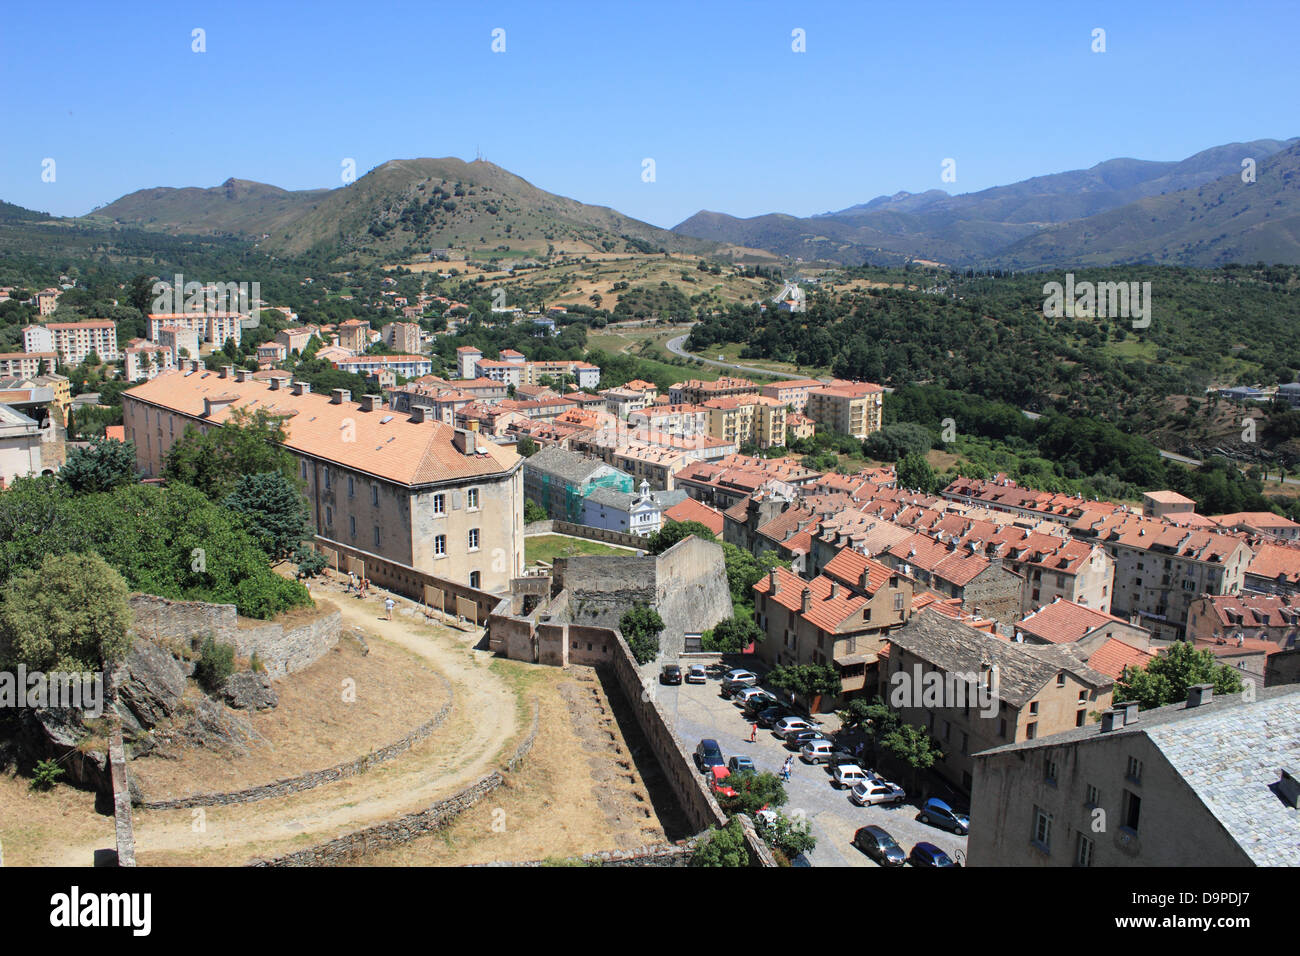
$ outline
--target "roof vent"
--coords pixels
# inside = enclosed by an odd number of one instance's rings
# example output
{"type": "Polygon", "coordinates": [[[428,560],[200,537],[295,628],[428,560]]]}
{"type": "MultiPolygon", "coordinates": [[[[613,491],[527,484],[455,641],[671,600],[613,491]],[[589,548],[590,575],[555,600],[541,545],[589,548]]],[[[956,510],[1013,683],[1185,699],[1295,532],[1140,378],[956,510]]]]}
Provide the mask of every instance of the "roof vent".
{"type": "Polygon", "coordinates": [[[330,400],[331,404],[344,404],[350,402],[351,398],[351,393],[349,389],[336,388],[331,390],[331,396],[330,400]]]}
{"type": "Polygon", "coordinates": [[[1210,702],[1213,696],[1213,684],[1197,684],[1188,687],[1187,708],[1193,708],[1201,706],[1210,702]]]}
{"type": "Polygon", "coordinates": [[[1101,733],[1108,733],[1121,728],[1124,726],[1124,717],[1123,712],[1115,709],[1109,709],[1101,714],[1101,733]]]}
{"type": "Polygon", "coordinates": [[[1291,772],[1283,767],[1280,771],[1280,779],[1275,783],[1271,787],[1288,807],[1296,810],[1300,801],[1300,783],[1291,772]]]}
{"type": "Polygon", "coordinates": [[[300,396],[310,393],[311,387],[309,383],[301,381],[296,381],[291,384],[290,389],[293,395],[300,396]]]}
{"type": "Polygon", "coordinates": [[[1125,726],[1131,725],[1137,722],[1139,715],[1139,704],[1135,701],[1129,701],[1120,703],[1114,705],[1114,709],[1123,711],[1124,715],[1124,722],[1125,726]]]}
{"type": "Polygon", "coordinates": [[[380,396],[368,394],[361,396],[359,403],[360,410],[364,412],[372,412],[376,410],[380,403],[380,396]]]}

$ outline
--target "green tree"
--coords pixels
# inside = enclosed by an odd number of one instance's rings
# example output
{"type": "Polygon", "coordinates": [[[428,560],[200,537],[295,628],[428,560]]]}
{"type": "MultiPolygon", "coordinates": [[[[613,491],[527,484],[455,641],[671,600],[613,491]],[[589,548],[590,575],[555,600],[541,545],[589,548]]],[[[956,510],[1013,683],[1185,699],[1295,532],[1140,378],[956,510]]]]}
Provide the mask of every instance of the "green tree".
{"type": "Polygon", "coordinates": [[[639,664],[645,664],[657,657],[659,650],[659,636],[665,625],[657,611],[641,603],[637,603],[621,616],[619,628],[639,664]]]}
{"type": "Polygon", "coordinates": [[[777,813],[770,821],[764,816],[755,817],[755,828],[759,836],[788,861],[801,854],[810,852],[816,847],[817,841],[810,831],[807,821],[793,822],[783,814],[777,813]]]}
{"type": "Polygon", "coordinates": [[[544,521],[549,519],[549,515],[546,508],[531,499],[525,499],[524,516],[525,523],[532,523],[538,521],[544,521]]]}
{"type": "Polygon", "coordinates": [[[718,793],[717,798],[720,807],[729,815],[743,813],[752,816],[762,809],[785,806],[788,798],[784,787],[777,775],[769,772],[759,773],[732,774],[726,778],[726,784],[736,791],[735,798],[718,793]]]}
{"type": "Polygon", "coordinates": [[[295,550],[301,542],[312,534],[312,525],[306,502],[296,485],[279,472],[267,472],[262,474],[241,475],[224,502],[225,507],[243,517],[245,528],[272,560],[278,560],[295,550]]]}
{"type": "Polygon", "coordinates": [[[297,575],[298,579],[315,577],[324,571],[327,566],[327,561],[321,552],[309,546],[304,542],[298,546],[293,555],[293,560],[297,568],[297,575]]]}
{"type": "Polygon", "coordinates": [[[651,554],[656,555],[661,554],[685,538],[693,535],[706,541],[716,541],[716,537],[706,525],[696,521],[671,522],[647,538],[647,551],[651,554]]]}
{"type": "Polygon", "coordinates": [[[689,864],[693,867],[747,867],[750,863],[743,830],[739,820],[733,818],[724,827],[714,829],[708,838],[698,846],[689,864]]]}
{"type": "Polygon", "coordinates": [[[920,772],[929,768],[944,755],[929,733],[917,726],[901,723],[877,739],[882,750],[909,769],[910,785],[914,788],[920,772]]]}
{"type": "Polygon", "coordinates": [[[805,665],[779,665],[770,671],[767,678],[769,686],[786,690],[808,702],[818,695],[839,695],[841,688],[841,681],[837,670],[831,665],[803,664],[805,665]]]}
{"type": "Polygon", "coordinates": [[[1179,641],[1171,645],[1166,652],[1150,660],[1144,669],[1127,666],[1115,686],[1113,700],[1118,702],[1137,701],[1141,711],[1186,700],[1188,688],[1198,684],[1212,684],[1215,695],[1239,693],[1243,687],[1241,678],[1231,667],[1219,663],[1208,649],[1197,649],[1189,642],[1179,641]]]}
{"type": "Polygon", "coordinates": [[[525,435],[519,437],[516,444],[516,450],[519,455],[526,458],[530,457],[536,453],[539,448],[531,437],[525,435]]]}
{"type": "Polygon", "coordinates": [[[132,640],[129,629],[131,624],[127,585],[119,574],[96,554],[47,554],[37,568],[17,573],[4,588],[0,614],[0,663],[11,667],[21,663],[29,669],[51,672],[79,672],[104,669],[121,661],[129,651],[132,640]]]}
{"type": "Polygon", "coordinates": [[[913,451],[900,460],[896,465],[897,483],[900,488],[919,491],[926,494],[930,494],[937,490],[938,480],[936,474],[924,456],[913,451]]]}
{"type": "Polygon", "coordinates": [[[229,495],[242,475],[279,472],[292,481],[294,472],[292,456],[281,446],[286,437],[281,419],[260,408],[251,413],[243,408],[235,408],[221,427],[211,429],[206,435],[190,425],[176,442],[168,453],[164,474],[170,480],[183,482],[200,490],[211,499],[219,501],[229,495]]]}
{"type": "Polygon", "coordinates": [[[199,659],[195,666],[195,678],[204,689],[212,693],[221,689],[234,670],[234,648],[227,644],[217,642],[212,635],[208,635],[201,643],[199,651],[199,659]]]}
{"type": "Polygon", "coordinates": [[[883,699],[878,696],[872,700],[861,697],[852,699],[839,714],[843,727],[860,727],[872,740],[876,742],[896,729],[900,723],[897,713],[891,709],[883,699]]]}
{"type": "Polygon", "coordinates": [[[719,622],[703,636],[702,647],[705,651],[728,653],[739,653],[752,643],[762,641],[766,636],[751,618],[744,617],[740,618],[732,617],[719,622]]]}
{"type": "Polygon", "coordinates": [[[754,597],[752,589],[755,584],[774,567],[790,568],[789,560],[782,560],[776,552],[771,550],[764,551],[757,556],[725,542],[720,542],[724,555],[725,567],[733,603],[752,605],[754,597]]]}
{"type": "Polygon", "coordinates": [[[76,493],[106,491],[119,485],[138,481],[139,473],[136,464],[136,451],[133,443],[101,438],[91,438],[88,445],[74,448],[67,456],[64,464],[59,473],[59,479],[76,493]]]}

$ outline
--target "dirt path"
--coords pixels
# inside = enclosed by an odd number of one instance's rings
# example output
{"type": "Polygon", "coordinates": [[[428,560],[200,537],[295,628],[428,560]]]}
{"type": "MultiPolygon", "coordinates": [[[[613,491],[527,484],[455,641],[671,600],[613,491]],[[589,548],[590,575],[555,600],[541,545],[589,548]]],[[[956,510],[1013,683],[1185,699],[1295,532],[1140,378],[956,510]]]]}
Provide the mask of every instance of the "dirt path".
{"type": "MultiPolygon", "coordinates": [[[[141,865],[239,865],[253,857],[275,855],[329,840],[352,830],[425,807],[471,783],[498,765],[498,757],[520,731],[515,694],[506,682],[489,670],[491,654],[472,649],[479,636],[425,623],[423,617],[400,613],[413,605],[401,599],[392,622],[383,620],[383,591],[376,591],[364,602],[329,589],[327,595],[339,603],[344,623],[364,630],[368,641],[387,641],[413,652],[452,682],[455,699],[451,715],[437,731],[406,754],[367,773],[298,794],[244,805],[188,810],[138,812],[135,816],[137,859],[141,865]]],[[[112,820],[104,817],[104,838],[90,844],[52,849],[50,865],[89,865],[94,849],[112,845],[112,820]]],[[[429,715],[411,714],[411,724],[429,715]]]]}

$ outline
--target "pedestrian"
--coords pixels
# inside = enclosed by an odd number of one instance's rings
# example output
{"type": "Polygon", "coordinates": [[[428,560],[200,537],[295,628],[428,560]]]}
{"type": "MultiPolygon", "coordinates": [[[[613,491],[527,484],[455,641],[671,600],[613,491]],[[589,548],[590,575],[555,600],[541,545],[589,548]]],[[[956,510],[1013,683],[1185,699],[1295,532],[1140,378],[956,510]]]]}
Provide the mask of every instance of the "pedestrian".
{"type": "Polygon", "coordinates": [[[386,619],[390,621],[392,620],[392,612],[395,605],[394,599],[390,596],[385,599],[384,605],[386,612],[386,619]]]}
{"type": "Polygon", "coordinates": [[[751,735],[749,739],[750,743],[756,742],[756,736],[758,727],[757,723],[753,723],[751,727],[751,735]]]}
{"type": "Polygon", "coordinates": [[[354,571],[349,571],[348,578],[348,587],[349,593],[355,592],[357,583],[356,577],[354,571]]]}

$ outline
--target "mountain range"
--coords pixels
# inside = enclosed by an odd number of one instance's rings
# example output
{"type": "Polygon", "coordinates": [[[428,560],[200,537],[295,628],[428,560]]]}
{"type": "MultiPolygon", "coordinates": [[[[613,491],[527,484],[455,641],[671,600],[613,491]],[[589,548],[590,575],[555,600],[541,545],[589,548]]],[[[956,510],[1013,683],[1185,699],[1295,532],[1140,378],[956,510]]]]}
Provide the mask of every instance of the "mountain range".
{"type": "Polygon", "coordinates": [[[745,219],[703,210],[668,231],[614,211],[552,194],[489,162],[426,158],[385,162],[348,185],[331,189],[291,190],[233,178],[213,188],[144,188],[80,218],[60,220],[0,201],[0,223],[61,224],[137,228],[171,234],[238,237],[276,255],[364,256],[390,260],[441,249],[516,254],[676,251],[723,257],[747,249],[790,258],[854,265],[930,261],[954,267],[1026,269],[1147,262],[1205,267],[1235,262],[1300,263],[1300,138],[1233,143],[1207,149],[1180,161],[1109,160],[1087,169],[1052,174],[966,194],[900,192],[808,218],[775,213],[745,219]],[[1254,181],[1242,173],[1245,158],[1254,162],[1254,181]]]}
{"type": "Polygon", "coordinates": [[[931,260],[954,266],[1030,268],[1079,264],[1110,264],[1139,261],[1208,266],[1233,261],[1300,262],[1300,183],[1294,178],[1300,163],[1300,138],[1229,144],[1208,149],[1176,163],[1114,158],[1090,168],[1031,178],[1018,183],[955,196],[937,189],[917,194],[903,192],[805,219],[778,213],[743,219],[704,210],[674,227],[675,232],[715,241],[756,247],[807,260],[891,264],[908,259],[931,260]],[[1255,160],[1255,183],[1243,182],[1242,159],[1255,160]]]}

